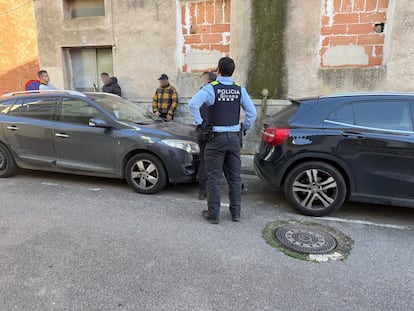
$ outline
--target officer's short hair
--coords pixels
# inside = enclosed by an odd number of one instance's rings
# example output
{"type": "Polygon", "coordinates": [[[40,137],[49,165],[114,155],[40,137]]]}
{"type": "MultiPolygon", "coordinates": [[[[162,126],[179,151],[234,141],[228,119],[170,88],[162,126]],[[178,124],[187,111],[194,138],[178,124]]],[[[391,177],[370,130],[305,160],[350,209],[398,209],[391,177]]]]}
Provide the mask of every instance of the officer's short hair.
{"type": "Polygon", "coordinates": [[[43,74],[47,73],[47,71],[45,70],[39,70],[38,73],[38,77],[41,78],[42,78],[43,74]]]}
{"type": "Polygon", "coordinates": [[[109,74],[107,72],[103,72],[102,71],[101,76],[105,76],[109,77],[109,74]]]}
{"type": "Polygon", "coordinates": [[[232,76],[233,73],[235,69],[235,64],[233,59],[229,57],[223,57],[219,60],[218,67],[219,71],[222,76],[232,76]]]}

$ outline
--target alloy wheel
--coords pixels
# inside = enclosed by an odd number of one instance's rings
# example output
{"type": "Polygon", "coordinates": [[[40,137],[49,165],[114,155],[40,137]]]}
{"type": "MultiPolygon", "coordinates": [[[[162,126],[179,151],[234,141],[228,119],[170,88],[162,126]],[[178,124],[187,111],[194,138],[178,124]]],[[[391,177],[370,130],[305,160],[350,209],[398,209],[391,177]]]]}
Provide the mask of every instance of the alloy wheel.
{"type": "Polygon", "coordinates": [[[336,180],[326,171],[314,168],[315,169],[308,169],[304,171],[295,178],[293,185],[293,195],[296,201],[303,207],[307,209],[322,209],[330,207],[335,201],[338,195],[338,186],[336,180]]]}
{"type": "Polygon", "coordinates": [[[6,170],[7,170],[8,163],[7,158],[7,157],[6,153],[2,150],[0,150],[0,171],[2,172],[6,170]]]}
{"type": "Polygon", "coordinates": [[[143,159],[137,161],[132,165],[131,170],[131,177],[140,189],[147,190],[153,188],[157,184],[159,177],[159,173],[156,165],[149,160],[143,159]]]}

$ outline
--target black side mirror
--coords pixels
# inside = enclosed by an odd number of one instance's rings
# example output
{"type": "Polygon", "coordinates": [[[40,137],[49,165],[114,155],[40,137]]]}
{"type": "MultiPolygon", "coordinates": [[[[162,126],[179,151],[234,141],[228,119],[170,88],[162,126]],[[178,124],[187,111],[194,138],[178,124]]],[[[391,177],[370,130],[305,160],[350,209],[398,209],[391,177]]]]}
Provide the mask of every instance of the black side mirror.
{"type": "Polygon", "coordinates": [[[101,119],[95,118],[91,118],[89,121],[89,126],[93,127],[104,128],[108,129],[114,127],[106,121],[101,119]]]}

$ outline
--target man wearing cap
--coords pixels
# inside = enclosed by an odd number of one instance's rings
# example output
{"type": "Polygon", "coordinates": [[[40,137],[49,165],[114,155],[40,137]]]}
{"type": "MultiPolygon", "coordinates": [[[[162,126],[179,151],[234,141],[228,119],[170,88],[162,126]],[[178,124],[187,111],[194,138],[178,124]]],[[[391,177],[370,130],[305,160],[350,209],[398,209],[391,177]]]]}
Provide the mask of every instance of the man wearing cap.
{"type": "Polygon", "coordinates": [[[177,100],[178,99],[177,92],[175,88],[169,84],[168,77],[166,74],[162,74],[159,79],[160,85],[157,89],[153,97],[153,101],[152,105],[154,114],[169,121],[173,120],[173,116],[178,103],[177,100]]]}

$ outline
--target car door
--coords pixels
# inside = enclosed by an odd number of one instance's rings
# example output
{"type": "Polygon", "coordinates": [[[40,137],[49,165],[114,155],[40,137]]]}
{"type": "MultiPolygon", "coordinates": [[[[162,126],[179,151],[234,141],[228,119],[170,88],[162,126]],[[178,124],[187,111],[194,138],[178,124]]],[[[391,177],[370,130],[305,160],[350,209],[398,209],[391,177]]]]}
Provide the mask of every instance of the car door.
{"type": "Polygon", "coordinates": [[[358,101],[344,106],[337,111],[336,115],[348,116],[348,127],[343,128],[342,133],[343,138],[338,148],[338,152],[351,165],[355,184],[355,193],[363,195],[414,199],[414,142],[412,105],[406,100],[392,100],[358,101]],[[352,122],[349,118],[349,111],[352,111],[352,122]]]}
{"type": "Polygon", "coordinates": [[[54,124],[52,117],[52,112],[57,101],[57,98],[45,98],[38,97],[32,98],[19,99],[5,111],[2,123],[4,136],[7,143],[14,153],[18,158],[17,160],[29,165],[40,166],[54,166],[56,159],[56,154],[54,146],[53,130],[54,124]]]}
{"type": "Polygon", "coordinates": [[[86,171],[110,174],[115,173],[115,164],[116,158],[115,153],[116,143],[115,130],[89,126],[89,119],[94,118],[109,119],[101,111],[91,104],[84,100],[77,98],[63,98],[59,104],[54,133],[54,138],[57,157],[57,168],[68,169],[79,171],[86,171]]]}

